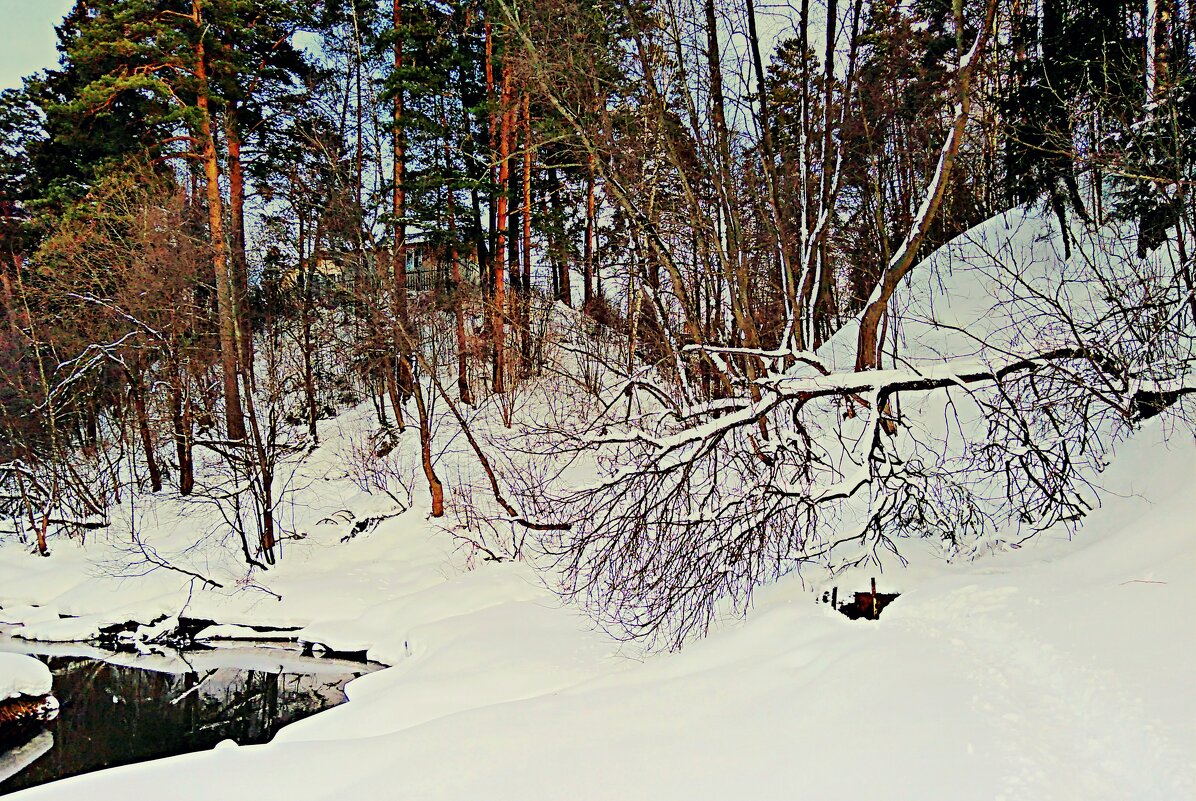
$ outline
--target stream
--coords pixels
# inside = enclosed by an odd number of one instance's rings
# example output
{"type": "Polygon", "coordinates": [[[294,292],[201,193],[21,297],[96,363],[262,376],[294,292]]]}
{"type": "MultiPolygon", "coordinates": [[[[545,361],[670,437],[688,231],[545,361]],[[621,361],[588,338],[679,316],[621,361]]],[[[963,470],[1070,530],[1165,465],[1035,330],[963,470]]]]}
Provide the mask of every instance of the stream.
{"type": "Polygon", "coordinates": [[[266,743],[283,726],[345,701],[344,684],[383,666],[377,664],[303,656],[297,647],[276,643],[182,651],[166,649],[155,655],[114,654],[85,646],[35,643],[0,636],[0,650],[29,654],[45,662],[54,674],[53,693],[62,706],[57,720],[17,742],[0,742],[0,795],[95,770],[211,748],[227,738],[243,745],[266,743]]]}

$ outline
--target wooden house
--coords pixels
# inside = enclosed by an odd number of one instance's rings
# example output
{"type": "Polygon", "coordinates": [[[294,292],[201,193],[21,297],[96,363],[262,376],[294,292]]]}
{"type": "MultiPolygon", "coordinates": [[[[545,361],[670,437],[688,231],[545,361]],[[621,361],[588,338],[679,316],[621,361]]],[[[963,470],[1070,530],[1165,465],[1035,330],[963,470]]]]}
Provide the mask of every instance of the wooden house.
{"type": "MultiPolygon", "coordinates": [[[[390,275],[391,253],[387,247],[365,250],[361,261],[353,251],[324,252],[317,257],[314,270],[314,280],[325,287],[351,290],[367,275],[390,275]]],[[[408,233],[406,244],[406,272],[409,291],[418,292],[448,289],[452,284],[452,264],[451,255],[444,246],[431,242],[424,232],[408,233]]],[[[463,283],[476,285],[480,278],[475,246],[458,248],[458,265],[463,283]]],[[[301,284],[298,268],[292,267],[279,277],[281,289],[289,289],[301,284]]]]}

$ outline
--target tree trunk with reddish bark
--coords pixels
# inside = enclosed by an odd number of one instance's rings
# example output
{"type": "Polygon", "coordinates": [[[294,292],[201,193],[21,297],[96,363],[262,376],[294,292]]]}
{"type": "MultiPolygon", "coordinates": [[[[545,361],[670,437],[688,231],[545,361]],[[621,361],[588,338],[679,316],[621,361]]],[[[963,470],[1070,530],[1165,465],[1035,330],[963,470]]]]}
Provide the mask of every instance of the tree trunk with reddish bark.
{"type": "Polygon", "coordinates": [[[513,88],[508,65],[504,63],[502,69],[502,81],[498,146],[498,193],[496,201],[496,227],[498,234],[498,242],[495,250],[494,271],[493,321],[492,328],[495,350],[493,391],[497,394],[506,390],[506,347],[505,338],[507,251],[506,242],[508,219],[508,186],[510,178],[511,103],[513,88]]]}
{"type": "Polygon", "coordinates": [[[225,403],[226,433],[230,440],[245,440],[246,430],[239,385],[240,339],[235,272],[230,263],[225,238],[219,164],[213,133],[208,91],[206,56],[203,34],[202,0],[192,0],[193,22],[202,29],[196,44],[196,77],[198,84],[197,104],[201,158],[204,170],[209,227],[209,236],[215,277],[223,395],[225,403]]]}

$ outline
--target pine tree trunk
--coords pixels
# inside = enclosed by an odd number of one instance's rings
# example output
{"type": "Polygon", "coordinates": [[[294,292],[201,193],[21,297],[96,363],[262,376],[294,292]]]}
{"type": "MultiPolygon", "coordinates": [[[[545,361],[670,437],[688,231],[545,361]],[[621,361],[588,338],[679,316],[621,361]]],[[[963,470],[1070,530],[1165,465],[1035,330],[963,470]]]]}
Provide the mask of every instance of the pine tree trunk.
{"type": "Polygon", "coordinates": [[[484,285],[493,297],[496,286],[495,274],[500,257],[498,246],[497,200],[493,193],[496,186],[500,186],[498,175],[498,142],[500,113],[495,95],[494,53],[493,34],[490,22],[486,20],[483,24],[485,55],[484,73],[486,86],[489,162],[489,185],[491,189],[488,206],[488,227],[487,250],[491,257],[490,264],[491,273],[484,285]]]}
{"type": "MultiPolygon", "coordinates": [[[[457,239],[454,190],[450,185],[447,194],[447,208],[450,245],[451,271],[453,286],[453,302],[455,329],[457,344],[458,384],[459,397],[464,404],[474,405],[468,379],[468,356],[463,307],[465,292],[460,267],[459,249],[457,239]]],[[[451,154],[450,145],[446,136],[444,143],[446,169],[450,162],[451,154]]]]}
{"type": "Polygon", "coordinates": [[[501,116],[498,146],[498,195],[496,201],[496,228],[498,237],[494,260],[493,335],[495,351],[494,360],[494,393],[503,393],[506,388],[506,349],[505,336],[507,251],[506,240],[508,221],[508,189],[510,177],[511,96],[513,88],[508,64],[504,63],[502,69],[502,85],[500,106],[501,116]]]}
{"type": "Polygon", "coordinates": [[[319,442],[317,426],[318,416],[318,409],[314,368],[314,358],[315,344],[313,335],[314,307],[311,284],[309,274],[304,291],[302,322],[303,380],[308,422],[308,433],[313,445],[319,442]]]}
{"type": "MultiPolygon", "coordinates": [[[[475,244],[478,269],[478,282],[484,294],[489,291],[491,270],[490,252],[483,224],[479,189],[484,173],[477,157],[477,141],[474,131],[475,122],[474,116],[467,107],[467,70],[457,70],[457,80],[458,96],[462,109],[463,132],[460,144],[466,175],[469,179],[471,208],[470,231],[475,244]]],[[[472,25],[473,18],[472,9],[466,8],[465,21],[457,40],[458,51],[467,52],[470,46],[467,35],[472,25]]]]}
{"type": "MultiPolygon", "coordinates": [[[[303,292],[301,324],[302,328],[302,345],[304,364],[304,391],[307,410],[309,435],[313,444],[318,443],[317,419],[318,415],[314,369],[314,356],[315,344],[313,336],[313,329],[315,313],[315,303],[313,282],[315,253],[308,257],[306,244],[307,234],[305,216],[300,213],[298,221],[298,235],[299,273],[303,292]]],[[[319,243],[320,235],[319,224],[314,239],[319,243]]]]}
{"type": "Polygon", "coordinates": [[[587,179],[585,228],[583,250],[583,309],[590,310],[594,295],[594,267],[596,226],[595,213],[596,204],[595,191],[595,154],[589,153],[587,159],[587,166],[588,170],[587,179]]]}
{"type": "Polygon", "coordinates": [[[521,314],[523,341],[522,353],[525,370],[530,363],[532,338],[530,327],[532,286],[531,253],[531,177],[533,165],[530,114],[530,94],[524,91],[522,109],[523,135],[524,153],[522,179],[522,268],[523,306],[521,314]]]}
{"type": "Polygon", "coordinates": [[[245,193],[244,169],[241,152],[242,144],[237,118],[237,101],[230,101],[225,125],[228,154],[231,256],[232,268],[234,272],[240,342],[241,369],[248,378],[250,386],[254,385],[252,326],[249,312],[248,297],[249,292],[244,213],[245,193]]]}
{"type": "Polygon", "coordinates": [[[220,171],[213,133],[208,94],[206,55],[203,37],[202,0],[192,0],[193,20],[202,31],[196,45],[196,77],[199,85],[196,103],[199,114],[199,136],[206,188],[209,224],[209,236],[216,283],[217,312],[227,436],[231,440],[245,440],[246,430],[238,379],[240,358],[238,314],[235,272],[229,262],[223,222],[223,203],[220,187],[220,171]]]}
{"type": "MultiPolygon", "coordinates": [[[[393,117],[393,185],[394,246],[393,253],[394,327],[393,346],[398,356],[398,393],[401,398],[409,397],[414,389],[414,379],[407,354],[411,346],[411,335],[408,318],[407,299],[408,274],[406,264],[407,252],[405,216],[405,187],[404,180],[405,140],[402,128],[404,109],[404,90],[400,87],[395,94],[393,117]]],[[[393,0],[393,25],[396,32],[393,51],[395,74],[401,76],[403,68],[402,0],[393,0]]],[[[395,408],[395,415],[401,419],[401,408],[395,408]]]]}

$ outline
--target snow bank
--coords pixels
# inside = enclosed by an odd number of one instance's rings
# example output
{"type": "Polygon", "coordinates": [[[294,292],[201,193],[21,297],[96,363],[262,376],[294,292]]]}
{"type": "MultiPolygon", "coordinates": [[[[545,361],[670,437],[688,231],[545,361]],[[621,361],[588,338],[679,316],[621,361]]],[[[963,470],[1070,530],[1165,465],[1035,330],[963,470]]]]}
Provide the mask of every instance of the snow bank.
{"type": "MultiPolygon", "coordinates": [[[[268,746],[232,747],[83,776],[24,792],[16,798],[328,799],[333,798],[504,799],[841,799],[1163,801],[1192,797],[1196,779],[1196,621],[1186,612],[1195,589],[1196,449],[1188,432],[1168,431],[1158,418],[1121,447],[1101,482],[1111,493],[1073,540],[1056,530],[978,561],[947,561],[926,542],[907,542],[908,567],[877,574],[881,591],[902,593],[879,621],[849,621],[813,599],[833,583],[844,594],[867,587],[871,572],[793,575],[760,591],[747,621],[728,621],[678,654],[644,655],[609,639],[550,593],[529,564],[483,564],[469,572],[447,533],[416,508],[351,537],[353,521],[392,513],[388,499],[364,493],[347,478],[347,445],[370,425],[369,404],[320,426],[323,445],[293,477],[305,492],[287,510],[287,528],[300,534],[268,573],[250,572],[217,547],[195,546],[202,521],[194,510],[167,499],[127,517],[164,557],[223,582],[218,591],[168,569],[141,576],[124,529],[90,537],[86,549],[59,542],[51,559],[32,559],[22,547],[0,548],[0,620],[22,624],[25,636],[52,639],[122,621],[183,615],[220,621],[206,636],[238,636],[237,624],[300,627],[289,636],[369,655],[394,666],[350,683],[349,703],[287,727],[268,746]]],[[[1016,350],[1051,333],[1004,299],[1007,270],[943,300],[910,299],[901,364],[927,370],[946,356],[989,358],[957,328],[961,319],[987,319],[1001,347],[1016,350]]],[[[1004,247],[1046,248],[1039,226],[1012,213],[970,233],[979,271],[1004,247]]],[[[962,275],[970,265],[939,261],[933,269],[962,275]]],[[[1048,272],[1053,256],[1043,252],[1034,263],[1048,272]]]]}
{"type": "Polygon", "coordinates": [[[52,674],[45,664],[35,658],[19,654],[9,653],[0,653],[0,701],[22,695],[29,696],[41,696],[49,693],[52,686],[52,674]]]}
{"type": "Polygon", "coordinates": [[[34,738],[23,744],[0,754],[0,786],[5,781],[26,768],[39,759],[53,748],[54,742],[53,734],[48,731],[41,731],[34,738]]]}
{"type": "MultiPolygon", "coordinates": [[[[18,794],[19,799],[150,797],[252,799],[281,796],[294,801],[351,797],[431,799],[714,799],[869,798],[957,801],[1001,799],[1188,799],[1196,785],[1196,623],[1182,612],[1194,592],[1196,447],[1156,422],[1124,446],[1104,482],[1117,491],[1074,541],[1048,533],[1019,548],[980,561],[951,563],[913,552],[908,570],[878,576],[882,590],[903,592],[878,622],[853,622],[812,601],[815,576],[792,577],[764,590],[747,622],[730,624],[678,654],[624,656],[571,612],[523,581],[522,566],[490,566],[370,608],[333,626],[398,657],[395,666],[349,684],[350,703],[289,726],[269,746],[231,747],[79,777],[18,794]]],[[[864,589],[869,575],[863,572],[835,580],[841,591],[864,589]]],[[[395,576],[400,586],[422,583],[395,576]]]]}
{"type": "MultiPolygon", "coordinates": [[[[1007,362],[1011,354],[1030,355],[1051,348],[1097,340],[1124,322],[1108,293],[1110,280],[1120,280],[1121,302],[1132,302],[1141,289],[1130,277],[1150,275],[1179,259],[1173,244],[1158,249],[1144,260],[1136,255],[1136,237],[1125,224],[1109,223],[1096,229],[1074,220],[1070,230],[1074,242],[1072,259],[1066,259],[1056,220],[1036,210],[1020,207],[989,218],[943,246],[917,265],[894,295],[897,346],[896,360],[902,368],[923,371],[941,367],[944,361],[965,359],[987,364],[1007,362]]],[[[849,320],[818,353],[838,372],[853,372],[859,319],[849,320]]],[[[893,362],[893,342],[885,342],[885,364],[893,362]]]]}
{"type": "MultiPolygon", "coordinates": [[[[454,555],[454,542],[441,528],[427,525],[420,497],[406,514],[385,519],[367,531],[350,537],[356,521],[371,516],[387,517],[398,511],[395,502],[380,493],[365,493],[346,472],[347,453],[372,427],[369,403],[321,424],[322,447],[294,468],[293,482],[311,488],[300,497],[287,497],[279,515],[297,538],[284,543],[279,566],[266,572],[248,569],[228,542],[228,526],[212,505],[164,495],[152,503],[120,506],[112,510],[113,527],[90,535],[85,543],[54,540],[49,559],[31,557],[28,547],[0,535],[0,622],[13,625],[12,636],[45,642],[92,641],[103,629],[133,621],[143,624],[183,616],[233,626],[291,628],[358,617],[375,604],[434,586],[463,571],[462,560],[454,555]],[[137,546],[137,541],[150,548],[157,559],[213,579],[220,587],[205,586],[191,575],[153,566],[137,546]]],[[[369,646],[331,632],[327,646],[347,651],[369,646]]],[[[217,628],[204,636],[263,638],[249,629],[217,628]]]]}

